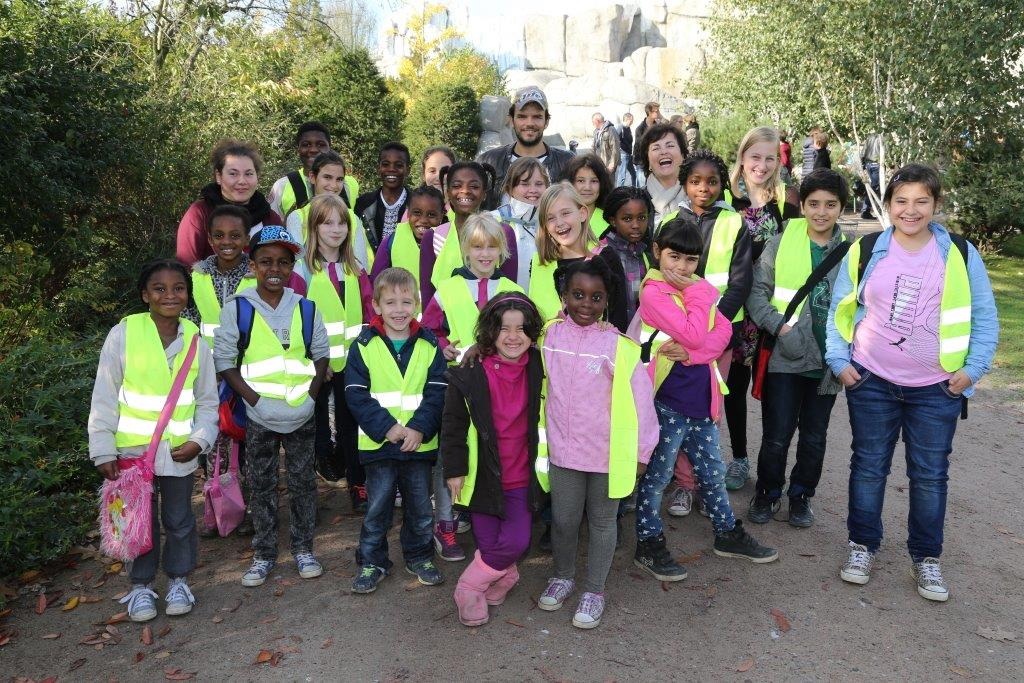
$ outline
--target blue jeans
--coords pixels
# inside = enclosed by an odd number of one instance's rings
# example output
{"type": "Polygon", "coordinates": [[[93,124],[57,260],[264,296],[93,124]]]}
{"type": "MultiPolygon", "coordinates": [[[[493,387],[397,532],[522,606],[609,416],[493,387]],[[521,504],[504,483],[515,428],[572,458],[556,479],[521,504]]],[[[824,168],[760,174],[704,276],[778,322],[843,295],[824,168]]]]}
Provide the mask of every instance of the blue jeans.
{"type": "Polygon", "coordinates": [[[659,419],[661,437],[638,487],[636,530],[639,541],[663,535],[663,526],[660,509],[664,490],[671,480],[678,451],[682,449],[692,463],[702,501],[709,514],[716,536],[731,531],[735,526],[735,520],[724,482],[726,468],[721,458],[717,425],[710,418],[689,418],[673,411],[656,400],[655,405],[659,419]]]}
{"type": "Polygon", "coordinates": [[[425,460],[383,460],[365,465],[368,508],[362,525],[356,557],[358,565],[373,565],[388,570],[393,564],[389,558],[387,536],[392,525],[396,484],[403,498],[403,520],[400,539],[404,560],[408,566],[433,558],[433,516],[430,499],[432,462],[425,460]]]}
{"type": "Polygon", "coordinates": [[[946,382],[920,387],[905,387],[880,378],[854,363],[862,379],[846,391],[853,437],[847,526],[850,540],[875,552],[879,548],[883,533],[881,517],[886,483],[897,439],[902,431],[909,481],[908,551],[914,561],[941,555],[947,492],[949,456],[963,399],[949,393],[946,382]]]}

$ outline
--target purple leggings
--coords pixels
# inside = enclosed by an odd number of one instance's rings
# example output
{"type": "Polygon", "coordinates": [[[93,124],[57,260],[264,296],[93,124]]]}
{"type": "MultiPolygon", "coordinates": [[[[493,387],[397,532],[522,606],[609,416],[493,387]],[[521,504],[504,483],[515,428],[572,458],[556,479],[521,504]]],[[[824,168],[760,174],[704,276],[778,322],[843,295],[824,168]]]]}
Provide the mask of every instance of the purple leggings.
{"type": "Polygon", "coordinates": [[[529,546],[532,520],[527,500],[528,491],[527,487],[523,487],[504,491],[505,519],[485,513],[471,512],[472,532],[483,561],[492,569],[503,570],[514,564],[529,546]]]}

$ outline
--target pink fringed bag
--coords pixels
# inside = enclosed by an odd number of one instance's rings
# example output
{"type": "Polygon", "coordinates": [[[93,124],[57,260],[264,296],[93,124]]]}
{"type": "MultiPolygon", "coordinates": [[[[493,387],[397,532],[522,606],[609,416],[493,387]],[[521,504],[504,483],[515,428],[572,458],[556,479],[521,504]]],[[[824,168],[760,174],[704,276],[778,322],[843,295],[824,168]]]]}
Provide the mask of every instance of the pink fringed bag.
{"type": "Polygon", "coordinates": [[[221,537],[229,535],[243,520],[245,513],[245,505],[240,486],[238,461],[239,443],[232,438],[230,448],[229,464],[227,473],[221,473],[221,459],[219,454],[214,458],[215,462],[213,475],[204,485],[204,498],[205,502],[204,523],[208,529],[216,528],[221,537]]]}
{"type": "Polygon", "coordinates": [[[108,556],[123,561],[131,561],[152,549],[152,499],[155,456],[163,433],[169,421],[182,390],[186,377],[195,357],[200,334],[193,337],[185,359],[174,380],[171,390],[163,407],[149,445],[143,455],[137,458],[118,459],[119,475],[116,480],[104,480],[100,492],[99,517],[101,536],[101,551],[108,556]]]}

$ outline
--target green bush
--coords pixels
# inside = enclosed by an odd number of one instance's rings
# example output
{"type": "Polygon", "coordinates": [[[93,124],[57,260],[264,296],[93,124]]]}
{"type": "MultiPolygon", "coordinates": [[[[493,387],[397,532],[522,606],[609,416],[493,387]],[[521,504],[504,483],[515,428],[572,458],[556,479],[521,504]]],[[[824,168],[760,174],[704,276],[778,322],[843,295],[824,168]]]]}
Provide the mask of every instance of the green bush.
{"type": "Polygon", "coordinates": [[[736,158],[738,147],[744,135],[752,128],[760,124],[754,116],[748,112],[742,111],[717,111],[711,114],[702,115],[698,112],[698,120],[701,132],[701,146],[710,150],[719,156],[731,167],[736,158]]]}
{"type": "MultiPolygon", "coordinates": [[[[479,112],[479,99],[469,85],[460,83],[450,83],[441,85],[422,94],[411,107],[405,124],[406,140],[414,159],[420,158],[423,152],[432,145],[440,144],[449,145],[460,159],[472,159],[475,154],[478,139],[482,131],[479,112]]],[[[418,175],[420,168],[415,163],[414,173],[418,175]]]]}
{"type": "Polygon", "coordinates": [[[1024,159],[1020,146],[1008,141],[998,144],[984,144],[968,149],[962,157],[952,162],[944,179],[944,185],[949,188],[946,199],[948,212],[952,215],[951,224],[963,235],[985,249],[997,249],[1024,230],[1024,218],[1020,208],[1024,203],[1024,177],[1020,172],[1024,159]]]}

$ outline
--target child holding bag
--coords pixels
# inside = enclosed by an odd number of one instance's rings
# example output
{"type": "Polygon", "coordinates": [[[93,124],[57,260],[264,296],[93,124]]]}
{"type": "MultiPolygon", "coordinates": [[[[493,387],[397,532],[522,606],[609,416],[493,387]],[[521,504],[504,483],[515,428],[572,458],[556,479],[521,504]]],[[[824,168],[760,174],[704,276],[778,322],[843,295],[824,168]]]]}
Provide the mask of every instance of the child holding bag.
{"type": "Polygon", "coordinates": [[[191,279],[187,268],[176,260],[163,259],[146,264],[139,277],[137,290],[150,311],[124,317],[108,334],[100,354],[88,425],[90,457],[104,478],[113,482],[129,467],[150,467],[153,473],[152,520],[152,548],[135,558],[129,571],[131,590],[123,599],[132,622],[151,621],[157,614],[153,585],[160,562],[171,581],[165,595],[167,616],[190,613],[195,601],[186,581],[197,562],[198,538],[191,500],[198,456],[209,449],[218,434],[218,395],[213,361],[209,347],[198,338],[199,328],[180,316],[191,296],[191,279]],[[173,410],[153,453],[149,448],[179,373],[185,373],[173,410]],[[161,559],[160,525],[165,536],[161,559]]]}

